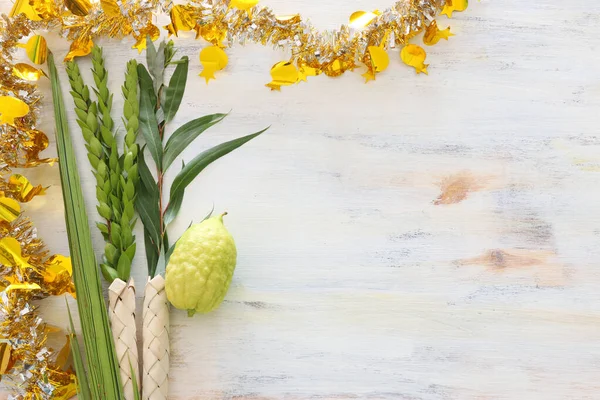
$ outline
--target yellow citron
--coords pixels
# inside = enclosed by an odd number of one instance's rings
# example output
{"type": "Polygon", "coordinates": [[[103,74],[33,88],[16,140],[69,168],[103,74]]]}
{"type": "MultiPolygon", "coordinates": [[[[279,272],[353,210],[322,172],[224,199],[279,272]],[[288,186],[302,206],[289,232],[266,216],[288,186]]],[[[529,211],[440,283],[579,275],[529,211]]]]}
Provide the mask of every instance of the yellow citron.
{"type": "Polygon", "coordinates": [[[12,222],[18,217],[21,211],[20,208],[20,204],[15,200],[4,196],[4,194],[0,192],[0,221],[12,222]]]}
{"type": "Polygon", "coordinates": [[[15,118],[23,117],[29,113],[29,107],[26,103],[19,99],[11,96],[0,96],[0,125],[6,123],[12,125],[15,123],[15,118]]]}
{"type": "Polygon", "coordinates": [[[214,75],[215,72],[224,69],[228,63],[228,57],[224,50],[217,46],[210,46],[204,48],[200,53],[200,62],[205,69],[198,75],[205,78],[207,84],[210,79],[216,79],[214,75]]]}
{"type": "Polygon", "coordinates": [[[427,68],[429,64],[424,64],[426,57],[426,53],[424,49],[419,46],[413,44],[409,44],[404,46],[401,52],[401,58],[404,63],[415,68],[417,74],[422,73],[428,74],[427,68]]]}
{"type": "Polygon", "coordinates": [[[29,2],[29,0],[16,0],[9,14],[10,17],[13,17],[22,13],[29,19],[33,21],[39,21],[42,19],[29,2]]]}
{"type": "Polygon", "coordinates": [[[450,27],[445,28],[447,29],[441,30],[439,29],[436,21],[434,20],[427,28],[424,34],[423,38],[423,42],[427,45],[434,45],[438,43],[441,38],[447,40],[451,36],[455,36],[450,31],[450,27]]]}
{"type": "Polygon", "coordinates": [[[47,47],[47,43],[44,37],[40,35],[34,35],[24,44],[20,44],[17,46],[24,48],[29,59],[34,63],[39,65],[45,63],[47,56],[48,52],[47,47]]]}
{"type": "Polygon", "coordinates": [[[217,308],[222,302],[228,290],[236,265],[237,252],[234,240],[223,224],[223,215],[209,218],[202,222],[191,226],[181,237],[177,242],[166,269],[165,282],[165,289],[168,299],[175,308],[187,310],[190,317],[195,313],[207,313],[217,308]]]}
{"type": "Polygon", "coordinates": [[[363,28],[369,25],[376,17],[380,15],[380,11],[376,10],[374,12],[362,11],[357,11],[351,14],[349,21],[349,26],[356,28],[363,28]]]}
{"type": "Polygon", "coordinates": [[[468,0],[446,0],[446,2],[441,13],[442,14],[446,15],[450,18],[451,18],[454,11],[461,12],[467,9],[468,5],[468,0]]]}
{"type": "Polygon", "coordinates": [[[276,64],[272,67],[271,72],[272,81],[265,85],[273,90],[278,90],[279,92],[281,86],[286,86],[291,85],[295,83],[299,80],[299,72],[295,65],[289,62],[281,61],[276,64]]]}
{"type": "Polygon", "coordinates": [[[45,73],[43,71],[32,66],[24,63],[18,63],[13,66],[13,75],[21,79],[29,81],[35,81],[39,80],[43,76],[45,76],[45,73]]]}

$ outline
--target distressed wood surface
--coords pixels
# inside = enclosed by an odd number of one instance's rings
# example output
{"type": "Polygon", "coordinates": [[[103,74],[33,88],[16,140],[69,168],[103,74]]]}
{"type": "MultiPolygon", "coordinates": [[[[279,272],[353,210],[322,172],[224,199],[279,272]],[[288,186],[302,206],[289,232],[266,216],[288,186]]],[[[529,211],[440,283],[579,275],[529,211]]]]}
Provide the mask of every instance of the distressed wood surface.
{"type": "MultiPolygon", "coordinates": [[[[180,234],[191,221],[199,221],[214,205],[217,211],[227,210],[226,224],[236,239],[240,256],[232,287],[222,308],[210,315],[187,318],[185,312],[172,310],[171,399],[297,400],[302,399],[409,399],[413,400],[600,399],[600,194],[598,187],[600,176],[600,3],[589,0],[575,2],[498,0],[471,3],[470,9],[449,21],[456,36],[428,50],[429,76],[416,76],[393,52],[390,68],[366,86],[358,72],[338,79],[319,77],[277,93],[265,89],[271,65],[287,56],[257,45],[228,50],[230,65],[208,87],[199,76],[198,53],[203,44],[188,37],[176,40],[181,52],[192,59],[188,90],[175,126],[203,113],[233,111],[226,121],[200,137],[182,156],[188,161],[201,149],[271,125],[269,132],[209,168],[190,186],[172,237],[180,234]]],[[[57,168],[43,167],[27,172],[32,181],[53,185],[47,195],[25,206],[53,251],[68,251],[57,168]]],[[[388,7],[389,1],[262,0],[282,14],[300,11],[321,28],[336,28],[353,11],[388,7]]],[[[119,88],[126,59],[136,55],[127,44],[104,40],[112,87],[119,88]]],[[[95,220],[93,183],[81,137],[76,143],[90,216],[95,220]]],[[[49,299],[41,303],[44,316],[52,323],[67,326],[63,299],[49,299]]],[[[140,243],[134,274],[138,283],[145,281],[144,258],[140,243]]],[[[54,52],[63,55],[67,45],[58,38],[49,39],[54,52]]],[[[52,113],[48,106],[42,128],[52,134],[52,113]]],[[[101,249],[101,236],[94,231],[95,244],[101,249]]],[[[72,112],[70,126],[78,133],[72,112]]],[[[9,1],[2,0],[3,10],[9,10],[9,1]]]]}

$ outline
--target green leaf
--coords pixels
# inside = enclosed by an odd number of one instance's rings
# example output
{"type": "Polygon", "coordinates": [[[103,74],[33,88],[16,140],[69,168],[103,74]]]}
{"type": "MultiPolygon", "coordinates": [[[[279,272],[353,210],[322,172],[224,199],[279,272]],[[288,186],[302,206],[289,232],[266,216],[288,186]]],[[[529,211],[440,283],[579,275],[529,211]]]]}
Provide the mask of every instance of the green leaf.
{"type": "Polygon", "coordinates": [[[147,91],[141,91],[140,104],[140,129],[142,132],[146,141],[148,149],[160,171],[161,169],[163,152],[162,141],[159,134],[155,112],[149,95],[147,91]]]}
{"type": "Polygon", "coordinates": [[[213,162],[241,146],[259,135],[269,128],[265,128],[259,132],[249,135],[227,142],[223,143],[203,152],[197,156],[186,165],[175,178],[171,187],[169,204],[164,217],[164,222],[165,226],[174,220],[182,204],[184,193],[186,188],[201,171],[213,162]]]}
{"type": "MultiPolygon", "coordinates": [[[[132,380],[132,384],[134,393],[133,392],[134,399],[132,400],[141,400],[141,396],[140,391],[138,388],[137,377],[136,371],[128,355],[128,359],[130,367],[130,371],[132,380]]],[[[137,369],[138,368],[140,367],[136,365],[137,369]]]]}
{"type": "Polygon", "coordinates": [[[143,64],[138,64],[137,67],[138,73],[138,77],[140,89],[140,93],[147,92],[149,96],[154,109],[156,109],[157,103],[157,98],[156,93],[153,86],[154,84],[152,79],[148,71],[143,64]]]}
{"type": "Polygon", "coordinates": [[[146,190],[141,188],[139,189],[136,201],[136,208],[144,226],[145,230],[147,230],[153,242],[159,244],[161,235],[160,230],[160,211],[158,205],[158,192],[149,192],[146,190]]]}
{"type": "Polygon", "coordinates": [[[125,251],[125,254],[130,258],[128,259],[133,260],[136,252],[136,244],[134,241],[125,251]]]}
{"type": "Polygon", "coordinates": [[[178,155],[196,138],[206,130],[224,119],[228,114],[210,114],[188,122],[177,129],[169,138],[165,146],[163,160],[163,170],[166,171],[178,155]]]}
{"type": "Polygon", "coordinates": [[[157,261],[157,264],[153,273],[152,276],[161,275],[165,276],[164,275],[166,270],[166,256],[163,250],[161,249],[159,253],[159,257],[157,261]]]}
{"type": "Polygon", "coordinates": [[[75,332],[75,328],[70,308],[65,296],[65,301],[67,306],[70,328],[70,345],[74,369],[77,377],[77,382],[78,386],[77,390],[78,398],[82,400],[92,400],[92,396],[90,391],[89,382],[87,378],[86,372],[82,355],[80,351],[80,347],[78,338],[75,332]]]}
{"type": "Polygon", "coordinates": [[[141,179],[140,179],[144,188],[151,193],[154,192],[158,193],[158,188],[157,184],[148,167],[145,161],[144,154],[144,148],[140,151],[140,155],[138,159],[138,169],[139,175],[141,179]]]}
{"type": "Polygon", "coordinates": [[[126,281],[129,279],[132,261],[129,258],[126,253],[122,253],[119,258],[117,266],[117,272],[121,280],[126,281]]]}
{"type": "Polygon", "coordinates": [[[187,56],[181,58],[182,62],[178,64],[169,82],[169,86],[165,88],[165,96],[164,109],[165,121],[168,122],[173,119],[181,103],[185,89],[188,72],[189,60],[187,56]]]}
{"type": "Polygon", "coordinates": [[[144,228],[144,236],[146,256],[148,267],[148,273],[150,277],[154,276],[154,271],[155,271],[159,256],[158,255],[158,249],[157,245],[153,242],[149,232],[144,228]]]}

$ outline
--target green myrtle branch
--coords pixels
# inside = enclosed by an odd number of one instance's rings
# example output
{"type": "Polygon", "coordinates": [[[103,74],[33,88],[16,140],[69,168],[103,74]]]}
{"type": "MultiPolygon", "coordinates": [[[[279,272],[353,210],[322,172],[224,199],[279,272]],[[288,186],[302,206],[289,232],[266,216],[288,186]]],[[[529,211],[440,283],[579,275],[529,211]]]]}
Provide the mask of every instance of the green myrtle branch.
{"type": "Polygon", "coordinates": [[[264,132],[266,129],[216,146],[201,153],[184,165],[171,184],[168,201],[165,202],[165,174],[174,161],[188,145],[202,133],[225,118],[228,114],[214,114],[201,117],[188,122],[176,129],[165,142],[165,133],[167,124],[173,120],[181,104],[187,80],[189,59],[185,56],[177,61],[173,61],[175,51],[172,41],[160,44],[158,50],[148,36],[146,56],[147,67],[138,64],[138,74],[140,90],[140,128],[146,143],[145,147],[150,155],[156,167],[156,177],[151,173],[144,156],[144,151],[140,152],[139,163],[140,182],[136,204],[136,208],[144,226],[144,235],[148,265],[148,272],[151,277],[164,272],[170,254],[175,246],[169,246],[167,227],[176,217],[182,204],[185,189],[201,171],[213,162],[264,132]],[[176,66],[167,85],[164,80],[165,70],[170,65],[176,66]]]}
{"type": "Polygon", "coordinates": [[[118,278],[125,280],[129,278],[132,262],[136,249],[135,238],[133,234],[136,190],[138,179],[137,163],[138,149],[135,142],[139,125],[139,113],[137,85],[137,63],[133,61],[128,62],[123,91],[125,100],[124,113],[124,124],[126,129],[123,158],[119,156],[117,142],[114,130],[114,122],[111,116],[113,96],[108,87],[108,73],[104,65],[104,60],[101,48],[95,46],[92,50],[92,73],[95,84],[94,90],[98,102],[91,101],[89,88],[85,85],[77,63],[73,61],[67,63],[67,71],[72,89],[71,93],[75,103],[75,109],[88,152],[88,157],[96,178],[97,211],[104,221],[96,223],[106,242],[103,257],[103,261],[100,265],[104,277],[110,282],[118,278]]]}

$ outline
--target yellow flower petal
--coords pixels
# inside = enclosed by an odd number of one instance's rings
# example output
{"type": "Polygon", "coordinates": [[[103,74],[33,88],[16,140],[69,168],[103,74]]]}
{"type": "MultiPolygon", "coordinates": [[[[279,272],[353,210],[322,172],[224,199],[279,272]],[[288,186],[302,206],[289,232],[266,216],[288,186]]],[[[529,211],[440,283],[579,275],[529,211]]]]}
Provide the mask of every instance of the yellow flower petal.
{"type": "Polygon", "coordinates": [[[429,64],[424,64],[426,57],[426,53],[424,49],[419,46],[413,44],[409,44],[404,46],[400,54],[402,61],[406,64],[415,68],[417,74],[422,73],[428,74],[427,68],[429,64]]]}
{"type": "Polygon", "coordinates": [[[38,69],[30,65],[23,63],[18,63],[13,66],[13,75],[21,79],[29,81],[35,81],[39,80],[43,76],[46,74],[40,69],[38,69]]]}
{"type": "Polygon", "coordinates": [[[29,107],[26,103],[19,99],[11,96],[0,96],[0,124],[6,123],[12,125],[15,123],[15,118],[23,117],[29,113],[29,107]]]}
{"type": "Polygon", "coordinates": [[[214,75],[215,72],[224,69],[228,63],[228,57],[224,50],[217,46],[210,46],[204,48],[200,53],[200,61],[204,68],[202,72],[198,75],[205,78],[207,84],[210,79],[216,79],[214,75]]]}
{"type": "Polygon", "coordinates": [[[286,86],[291,85],[297,82],[299,78],[299,73],[295,65],[289,62],[281,61],[273,66],[271,70],[272,81],[265,85],[273,90],[277,90],[280,91],[280,86],[286,86]]]}

